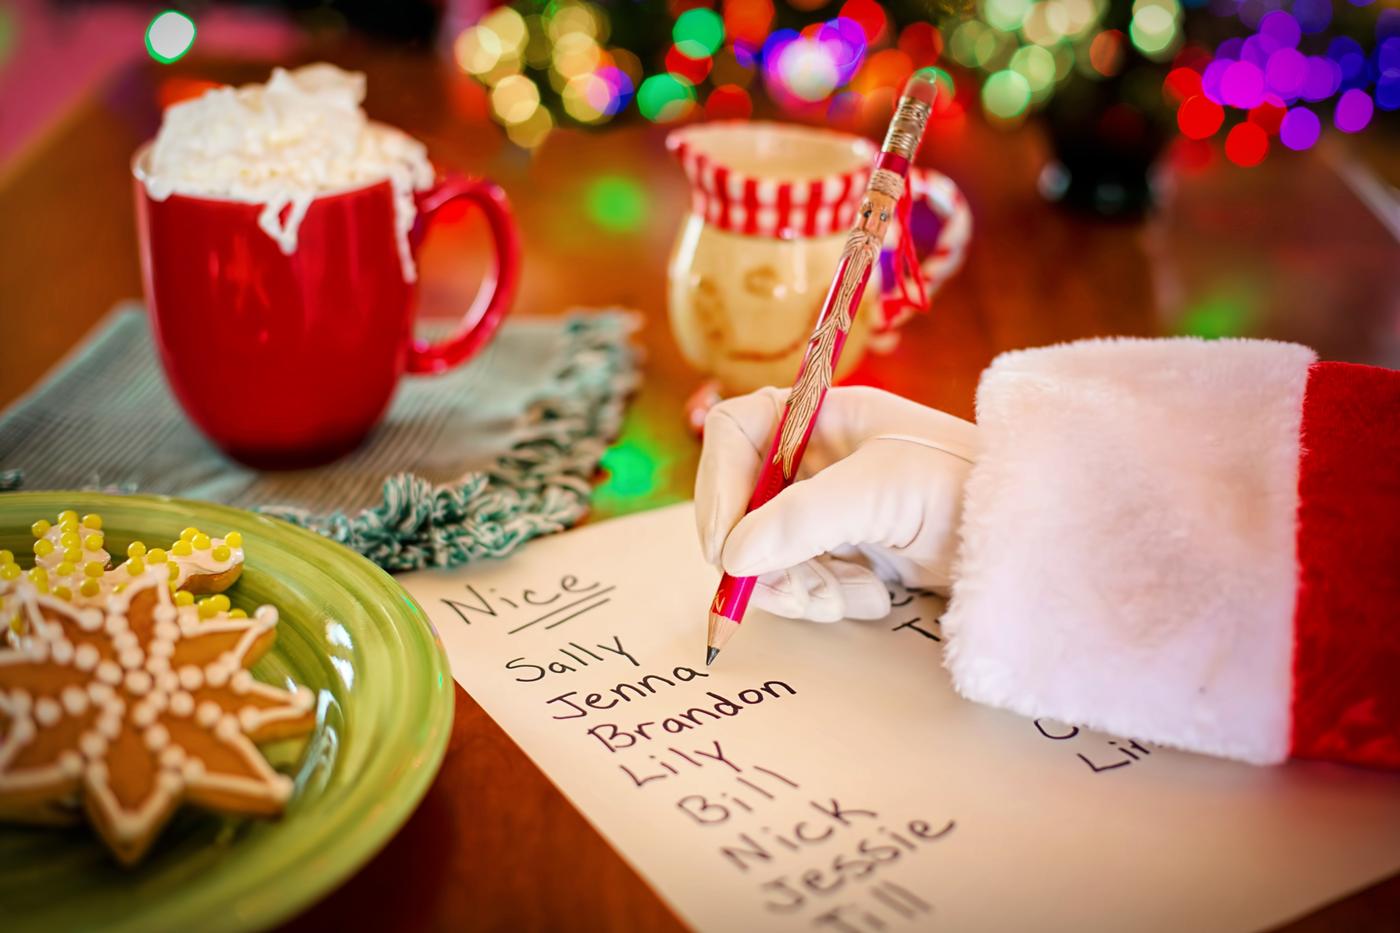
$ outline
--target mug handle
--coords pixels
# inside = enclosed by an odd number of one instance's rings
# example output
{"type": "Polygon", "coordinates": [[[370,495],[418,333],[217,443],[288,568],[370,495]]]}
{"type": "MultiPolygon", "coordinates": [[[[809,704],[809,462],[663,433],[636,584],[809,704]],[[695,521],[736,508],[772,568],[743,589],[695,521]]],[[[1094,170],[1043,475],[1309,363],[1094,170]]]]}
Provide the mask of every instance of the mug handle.
{"type": "Polygon", "coordinates": [[[420,338],[413,341],[407,358],[407,372],[414,374],[435,374],[444,372],[470,359],[491,339],[510,308],[518,282],[521,251],[519,235],[504,191],[492,181],[448,175],[419,199],[419,234],[424,235],[440,211],[452,202],[465,201],[477,206],[485,217],[495,244],[495,262],[480,291],[452,336],[435,343],[420,338]]]}
{"type": "MultiPolygon", "coordinates": [[[[931,250],[919,260],[925,288],[925,302],[931,301],[942,286],[961,268],[972,233],[972,216],[965,197],[952,179],[940,172],[914,165],[910,170],[909,189],[911,197],[924,203],[943,221],[938,236],[931,250]]],[[[887,297],[885,305],[886,331],[899,326],[913,313],[907,304],[896,298],[887,297]]],[[[901,237],[910,235],[908,231],[900,231],[901,237]]]]}

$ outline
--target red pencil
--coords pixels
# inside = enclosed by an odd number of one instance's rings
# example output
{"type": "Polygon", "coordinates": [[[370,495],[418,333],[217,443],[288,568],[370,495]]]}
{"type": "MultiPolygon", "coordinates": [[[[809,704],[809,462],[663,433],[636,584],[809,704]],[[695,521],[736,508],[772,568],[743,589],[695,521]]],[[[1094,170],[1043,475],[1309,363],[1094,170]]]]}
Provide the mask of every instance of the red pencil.
{"type": "MultiPolygon", "coordinates": [[[[890,220],[903,193],[908,172],[923,135],[937,92],[934,69],[926,68],[912,74],[895,111],[854,224],[775,431],[773,442],[746,510],[752,512],[794,481],[798,468],[873,267],[878,263],[880,249],[890,220]]],[[[707,666],[711,664],[740,626],[757,578],[723,575],[711,606],[707,636],[707,666]]]]}

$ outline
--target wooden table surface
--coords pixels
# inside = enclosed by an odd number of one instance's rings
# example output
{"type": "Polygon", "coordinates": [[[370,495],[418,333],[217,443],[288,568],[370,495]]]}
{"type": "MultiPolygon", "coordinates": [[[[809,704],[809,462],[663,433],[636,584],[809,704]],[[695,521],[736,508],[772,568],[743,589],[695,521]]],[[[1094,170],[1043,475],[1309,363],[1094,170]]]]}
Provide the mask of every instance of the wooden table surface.
{"type": "MultiPolygon", "coordinates": [[[[931,139],[921,160],[950,173],[970,199],[977,229],[965,269],[938,299],[934,314],[910,324],[896,353],[862,369],[866,380],[968,418],[979,370],[1003,350],[1095,335],[1219,332],[1305,341],[1327,358],[1395,365],[1400,351],[1400,290],[1396,241],[1343,180],[1359,157],[1394,178],[1394,151],[1366,141],[1270,160],[1250,172],[1224,166],[1177,180],[1163,209],[1145,222],[1106,222],[1068,214],[1041,201],[1034,183],[1047,152],[1040,130],[995,131],[972,119],[961,132],[931,139]]],[[[664,262],[686,200],[684,182],[663,152],[664,129],[633,125],[592,133],[558,131],[533,155],[514,149],[482,115],[480,93],[430,56],[342,42],[317,55],[369,73],[369,112],[425,140],[437,162],[495,178],[509,192],[522,228],[527,260],[517,311],[551,315],[575,306],[624,305],[644,313],[645,380],[629,411],[623,438],[647,472],[641,484],[601,485],[594,516],[605,517],[688,498],[699,448],[682,423],[682,403],[698,380],[681,359],[665,320],[664,262]],[[584,208],[591,185],[605,176],[630,180],[645,195],[637,228],[611,232],[592,221],[584,208]]],[[[444,765],[419,809],[380,855],[288,929],[674,929],[679,921],[469,696],[458,687],[453,732],[444,765]]],[[[0,174],[0,404],[9,403],[42,376],[118,301],[141,294],[128,167],[131,152],[156,129],[161,95],[192,76],[244,82],[265,76],[265,67],[188,61],[169,69],[147,64],[122,74],[0,174]]],[[[424,313],[446,316],[469,300],[486,253],[477,223],[470,217],[433,235],[422,260],[424,313]]],[[[1400,929],[1399,876],[1289,925],[1289,931],[1400,929]]]]}

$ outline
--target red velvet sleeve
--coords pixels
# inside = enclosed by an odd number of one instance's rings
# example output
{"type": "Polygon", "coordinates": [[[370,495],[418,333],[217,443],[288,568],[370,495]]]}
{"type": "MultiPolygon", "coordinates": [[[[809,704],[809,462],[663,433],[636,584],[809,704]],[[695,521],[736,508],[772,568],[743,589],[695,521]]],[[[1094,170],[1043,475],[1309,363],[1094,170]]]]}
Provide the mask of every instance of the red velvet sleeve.
{"type": "Polygon", "coordinates": [[[1325,362],[1314,364],[1309,373],[1302,414],[1297,551],[1299,575],[1296,606],[1291,751],[1295,757],[1322,758],[1388,768],[1400,768],[1400,372],[1351,364],[1325,362]]]}

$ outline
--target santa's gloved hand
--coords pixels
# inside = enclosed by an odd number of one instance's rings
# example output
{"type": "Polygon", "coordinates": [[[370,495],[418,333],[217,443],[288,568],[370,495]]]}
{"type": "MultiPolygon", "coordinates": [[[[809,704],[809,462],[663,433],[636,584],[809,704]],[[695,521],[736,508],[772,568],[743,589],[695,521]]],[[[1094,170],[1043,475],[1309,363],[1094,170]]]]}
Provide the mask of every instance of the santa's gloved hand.
{"type": "Polygon", "coordinates": [[[697,525],[704,558],[734,576],[759,576],[752,603],[777,615],[828,622],[846,618],[881,618],[891,610],[885,579],[907,586],[947,592],[955,549],[963,486],[979,450],[976,425],[877,389],[854,387],[832,389],[825,398],[799,472],[799,480],[748,516],[743,514],[769,446],[788,391],[769,388],[721,403],[708,414],[696,484],[697,525]]]}

